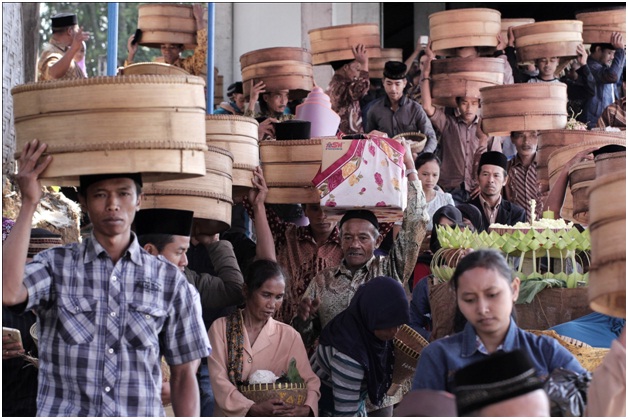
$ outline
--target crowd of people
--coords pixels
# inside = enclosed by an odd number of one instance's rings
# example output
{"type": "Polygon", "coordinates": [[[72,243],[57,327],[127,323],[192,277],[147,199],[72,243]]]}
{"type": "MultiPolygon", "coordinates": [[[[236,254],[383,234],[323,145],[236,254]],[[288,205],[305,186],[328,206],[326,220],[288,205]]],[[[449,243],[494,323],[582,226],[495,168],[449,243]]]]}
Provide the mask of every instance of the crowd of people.
{"type": "MultiPolygon", "coordinates": [[[[430,89],[432,65],[437,58],[428,43],[407,62],[387,61],[381,83],[369,79],[368,49],[362,44],[352,46],[354,59],[330,63],[335,72],[327,89],[334,110],[341,118],[338,135],[392,136],[417,131],[426,135],[425,148],[417,155],[405,141],[404,168],[407,175],[407,203],[400,226],[380,222],[371,210],[348,210],[336,224],[317,203],[297,205],[298,222],[265,203],[268,189],[261,166],[253,171],[251,191],[233,207],[243,215],[233,220],[231,231],[212,236],[200,233],[191,210],[141,209],[142,175],[129,173],[81,176],[77,199],[92,224],[81,243],[60,243],[59,237],[32,230],[33,216],[42,196],[41,175],[54,157],[44,157],[47,145],[34,139],[23,147],[15,178],[22,197],[18,218],[3,221],[3,326],[21,331],[3,335],[3,416],[164,416],[320,416],[549,416],[552,402],[544,386],[554,371],[563,369],[583,378],[589,374],[574,355],[549,336],[537,336],[517,326],[515,305],[521,285],[502,253],[495,250],[469,250],[457,264],[450,283],[457,309],[451,336],[436,338],[431,334],[434,311],[429,296],[432,258],[439,248],[437,225],[483,232],[493,223],[513,225],[547,209],[560,213],[569,167],[591,157],[592,149],[578,154],[563,168],[558,186],[563,192],[539,190],[536,169],[537,131],[512,131],[509,137],[490,137],[482,132],[480,97],[456,97],[455,108],[435,106],[430,89]],[[405,323],[430,342],[421,352],[414,376],[391,394],[395,360],[393,338],[405,323]],[[294,367],[305,392],[300,404],[292,404],[279,397],[252,399],[245,390],[258,371],[294,379],[294,367]],[[370,85],[381,84],[383,92],[364,104],[370,85]],[[37,324],[36,343],[31,337],[32,325],[37,324]]],[[[589,127],[625,128],[625,53],[623,36],[615,32],[607,43],[578,47],[578,57],[565,72],[571,101],[582,106],[578,117],[589,127]]],[[[259,120],[259,141],[275,139],[274,123],[295,117],[288,90],[268,92],[263,81],[251,81],[249,98],[244,97],[242,81],[233,83],[214,113],[249,116],[259,120]]],[[[587,416],[625,415],[625,321],[619,321],[609,352],[585,392],[587,416]]],[[[85,34],[72,13],[52,18],[53,35],[39,58],[39,80],[84,78],[85,34]]],[[[557,73],[558,57],[538,58],[533,69],[520,69],[515,60],[513,30],[505,41],[500,37],[495,55],[506,63],[505,82],[550,83],[565,80],[557,73]]],[[[196,74],[205,57],[208,42],[200,5],[194,6],[198,45],[192,56],[181,59],[182,45],[165,44],[160,48],[165,62],[196,74]]],[[[457,57],[478,57],[480,50],[472,47],[456,49],[457,57]]],[[[127,64],[131,64],[138,44],[130,37],[127,64]]]]}

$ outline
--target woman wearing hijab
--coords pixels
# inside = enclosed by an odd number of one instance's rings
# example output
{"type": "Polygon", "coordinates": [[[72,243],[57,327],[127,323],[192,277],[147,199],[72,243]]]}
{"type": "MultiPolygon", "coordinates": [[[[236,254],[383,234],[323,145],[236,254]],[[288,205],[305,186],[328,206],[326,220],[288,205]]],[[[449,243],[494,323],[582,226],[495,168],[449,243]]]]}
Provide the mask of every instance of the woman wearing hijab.
{"type": "Polygon", "coordinates": [[[479,233],[486,230],[486,228],[483,224],[482,215],[479,209],[475,206],[471,204],[466,203],[462,203],[457,205],[458,210],[462,213],[463,221],[467,227],[472,229],[472,231],[479,233]]]}
{"type": "Polygon", "coordinates": [[[402,285],[392,278],[380,276],[373,279],[359,287],[347,308],[330,321],[322,332],[319,345],[311,360],[313,370],[321,380],[321,398],[319,402],[319,411],[321,416],[367,416],[365,404],[367,395],[374,405],[379,405],[391,385],[394,361],[392,340],[400,326],[408,322],[408,303],[402,285]]]}

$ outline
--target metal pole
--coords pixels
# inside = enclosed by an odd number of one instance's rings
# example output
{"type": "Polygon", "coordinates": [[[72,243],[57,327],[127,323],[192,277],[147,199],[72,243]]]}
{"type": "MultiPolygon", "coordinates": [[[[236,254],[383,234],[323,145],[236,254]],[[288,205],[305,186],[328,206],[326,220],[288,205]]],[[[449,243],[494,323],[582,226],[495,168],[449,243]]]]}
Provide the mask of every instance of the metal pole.
{"type": "Polygon", "coordinates": [[[118,39],[118,14],[119,6],[117,2],[112,3],[108,3],[108,19],[107,48],[107,76],[115,76],[117,71],[118,39]]]}
{"type": "Polygon", "coordinates": [[[207,74],[207,89],[206,114],[213,114],[214,102],[214,43],[215,34],[214,36],[215,22],[215,3],[207,3],[208,8],[207,13],[207,52],[206,56],[207,60],[206,62],[207,74]]]}

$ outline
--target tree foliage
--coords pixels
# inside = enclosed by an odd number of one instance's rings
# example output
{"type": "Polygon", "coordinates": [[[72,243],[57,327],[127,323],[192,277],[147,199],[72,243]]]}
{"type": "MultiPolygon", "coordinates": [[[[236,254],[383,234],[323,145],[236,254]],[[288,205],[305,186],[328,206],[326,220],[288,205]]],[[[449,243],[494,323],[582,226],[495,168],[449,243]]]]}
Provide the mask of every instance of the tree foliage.
{"type": "MultiPolygon", "coordinates": [[[[108,3],[94,3],[84,2],[76,3],[61,2],[57,3],[43,3],[41,9],[41,23],[39,31],[40,35],[40,49],[49,39],[52,32],[50,18],[58,13],[65,12],[77,13],[79,26],[92,35],[86,43],[86,67],[88,76],[106,75],[98,73],[98,63],[99,57],[106,61],[107,51],[108,9],[108,3]]],[[[138,13],[138,7],[141,3],[130,3],[120,2],[118,14],[118,43],[117,65],[122,66],[127,56],[127,42],[129,37],[134,34],[137,27],[138,13]]],[[[140,46],[135,57],[135,62],[143,62],[150,61],[161,55],[159,50],[140,46]]]]}

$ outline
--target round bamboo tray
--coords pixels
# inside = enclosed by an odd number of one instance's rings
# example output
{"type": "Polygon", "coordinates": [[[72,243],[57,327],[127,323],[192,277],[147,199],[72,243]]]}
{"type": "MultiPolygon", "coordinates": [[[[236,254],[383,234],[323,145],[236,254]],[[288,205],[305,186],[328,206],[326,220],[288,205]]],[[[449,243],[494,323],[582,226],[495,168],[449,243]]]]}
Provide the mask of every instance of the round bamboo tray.
{"type": "Polygon", "coordinates": [[[153,48],[159,48],[163,44],[183,44],[186,49],[194,49],[196,46],[196,23],[191,5],[171,4],[143,4],[138,7],[138,27],[142,32],[141,40],[138,44],[153,48]]]}
{"type": "Polygon", "coordinates": [[[190,75],[185,69],[164,63],[150,62],[143,62],[129,65],[129,66],[122,68],[119,75],[124,75],[128,76],[133,75],[190,75]]]}
{"type": "Polygon", "coordinates": [[[45,153],[53,156],[52,162],[40,176],[45,185],[67,186],[78,185],[80,175],[115,173],[142,172],[145,183],[201,176],[205,173],[204,153],[206,149],[204,119],[205,113],[204,82],[201,78],[189,76],[143,75],[135,76],[97,77],[86,79],[40,82],[17,86],[12,89],[18,158],[25,143],[35,138],[49,145],[45,153]]]}
{"type": "Polygon", "coordinates": [[[397,391],[399,386],[405,382],[409,378],[414,376],[419,358],[422,351],[429,343],[418,333],[409,326],[404,324],[398,331],[393,340],[395,359],[393,370],[392,386],[388,391],[388,395],[394,395],[397,391]]]}
{"type": "Polygon", "coordinates": [[[614,32],[620,32],[625,40],[626,38],[626,11],[625,7],[616,9],[603,11],[592,12],[588,12],[576,14],[576,19],[583,22],[583,31],[582,35],[584,43],[588,44],[599,43],[610,43],[611,35],[614,32]]]}
{"type": "Polygon", "coordinates": [[[538,58],[551,57],[563,57],[569,59],[577,57],[576,47],[583,42],[582,35],[583,22],[576,20],[557,20],[555,21],[547,21],[518,26],[513,29],[515,40],[516,53],[518,62],[522,63],[531,62],[538,58]]]}
{"type": "Polygon", "coordinates": [[[383,73],[386,61],[396,61],[403,62],[403,49],[399,48],[381,48],[380,53],[380,57],[369,57],[369,78],[380,79],[378,78],[383,78],[383,73]]]}
{"type": "Polygon", "coordinates": [[[194,211],[194,217],[200,227],[200,233],[211,235],[227,230],[231,225],[232,199],[232,174],[233,154],[227,150],[212,146],[209,146],[205,156],[207,170],[205,176],[199,178],[144,184],[142,208],[167,208],[194,211]]]}
{"type": "Polygon", "coordinates": [[[273,187],[269,187],[268,193],[265,202],[272,204],[320,204],[320,199],[318,191],[314,186],[288,187],[278,186],[273,187]]]}
{"type": "Polygon", "coordinates": [[[341,25],[319,28],[308,31],[312,55],[312,65],[328,64],[335,61],[346,60],[352,60],[355,58],[351,48],[358,44],[364,44],[368,52],[369,58],[375,58],[381,56],[381,46],[379,25],[375,24],[355,24],[341,25]]]}
{"type": "Polygon", "coordinates": [[[513,131],[543,130],[562,129],[567,125],[567,86],[562,83],[522,83],[481,88],[482,104],[482,130],[489,135],[500,136],[508,136],[513,131]]]}
{"type": "Polygon", "coordinates": [[[507,19],[501,18],[501,34],[504,41],[508,40],[508,27],[514,27],[528,24],[535,23],[535,19],[531,18],[515,18],[507,19]]]}
{"type": "Polygon", "coordinates": [[[307,386],[303,383],[283,383],[277,384],[274,383],[270,384],[257,384],[242,386],[243,385],[238,386],[238,390],[248,399],[257,403],[261,403],[271,399],[278,398],[288,405],[296,406],[300,406],[304,405],[307,398],[307,386]]]}
{"type": "Polygon", "coordinates": [[[232,175],[234,187],[243,187],[248,189],[253,187],[252,180],[253,172],[260,162],[259,158],[258,129],[259,123],[253,118],[231,115],[207,115],[205,119],[207,145],[226,149],[230,151],[234,157],[232,175]]]}
{"type": "Polygon", "coordinates": [[[260,156],[264,172],[265,181],[269,187],[304,187],[313,186],[312,181],[320,168],[322,159],[322,153],[321,138],[316,139],[302,140],[268,141],[264,141],[260,143],[260,156]]]}
{"type": "Polygon", "coordinates": [[[252,51],[242,55],[240,59],[244,95],[248,97],[250,93],[250,80],[264,81],[266,92],[273,92],[281,90],[290,90],[290,99],[302,99],[312,90],[314,83],[311,53],[307,49],[292,47],[277,47],[252,51]]]}
{"type": "Polygon", "coordinates": [[[619,152],[607,153],[599,155],[594,158],[596,170],[596,176],[599,177],[609,174],[627,170],[626,169],[626,151],[621,151],[619,152]]]}
{"type": "Polygon", "coordinates": [[[603,314],[622,318],[626,317],[626,180],[626,171],[603,176],[596,179],[589,188],[589,199],[590,205],[589,212],[591,243],[591,255],[592,259],[589,274],[589,302],[592,309],[603,314]]]}
{"type": "Polygon", "coordinates": [[[430,39],[432,40],[432,49],[436,54],[451,57],[456,56],[456,49],[463,47],[479,47],[481,54],[492,53],[497,45],[497,36],[501,30],[501,14],[498,10],[483,8],[468,8],[466,9],[455,9],[434,13],[429,16],[430,39]]]}
{"type": "Polygon", "coordinates": [[[596,177],[595,168],[595,163],[592,161],[586,160],[573,166],[569,171],[569,187],[571,191],[573,202],[573,219],[584,225],[588,225],[588,213],[589,207],[588,188],[596,177]]]}
{"type": "Polygon", "coordinates": [[[437,105],[456,108],[456,97],[464,97],[481,98],[480,88],[504,84],[504,61],[499,58],[449,58],[432,61],[432,84],[431,90],[433,101],[437,105]]]}

